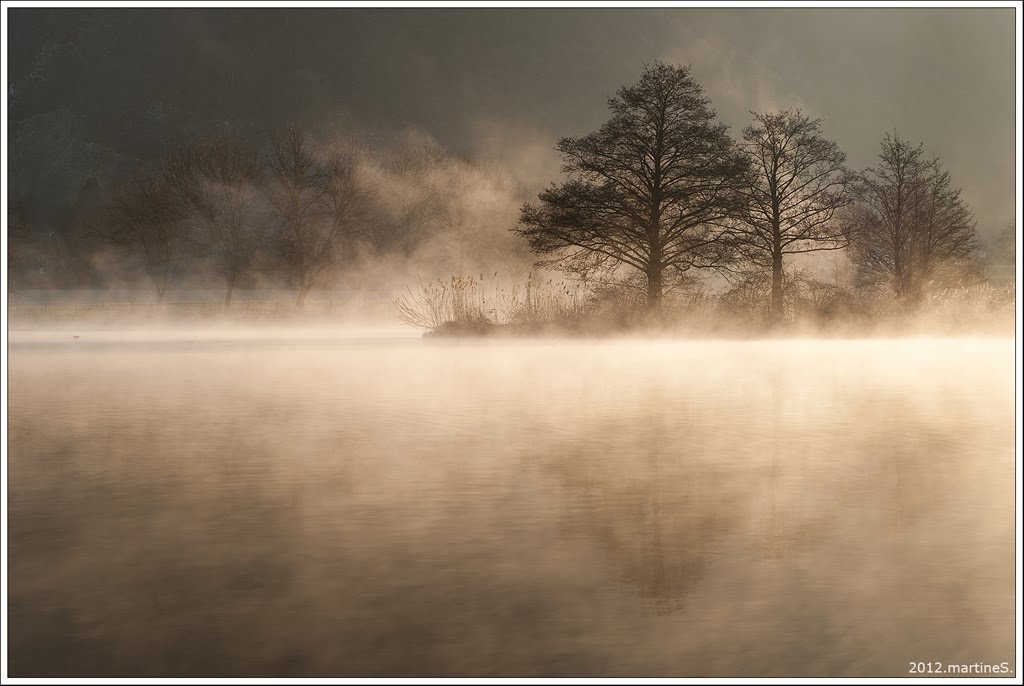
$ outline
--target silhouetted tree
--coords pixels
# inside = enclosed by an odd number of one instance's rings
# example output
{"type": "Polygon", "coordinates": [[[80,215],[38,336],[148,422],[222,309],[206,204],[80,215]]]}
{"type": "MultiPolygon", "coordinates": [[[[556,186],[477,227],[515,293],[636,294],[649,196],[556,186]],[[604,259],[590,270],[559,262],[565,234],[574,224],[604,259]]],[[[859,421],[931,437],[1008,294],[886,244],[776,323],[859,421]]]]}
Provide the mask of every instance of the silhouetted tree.
{"type": "Polygon", "coordinates": [[[989,258],[991,263],[997,265],[1016,265],[1016,235],[1015,220],[1011,219],[995,236],[991,242],[989,248],[989,258]]]}
{"type": "Polygon", "coordinates": [[[275,239],[275,247],[293,271],[298,283],[299,292],[296,305],[301,306],[312,285],[309,261],[310,246],[313,242],[314,224],[318,221],[322,203],[323,173],[312,151],[307,146],[300,130],[294,125],[289,125],[286,136],[272,139],[268,181],[264,188],[277,223],[275,239]]]}
{"type": "Polygon", "coordinates": [[[310,288],[319,282],[329,269],[336,267],[346,256],[352,254],[356,242],[366,234],[366,225],[373,210],[371,200],[362,176],[362,150],[348,145],[340,141],[335,141],[322,152],[320,164],[322,182],[321,221],[313,225],[315,229],[308,236],[308,241],[304,243],[307,253],[307,283],[310,288]]]}
{"type": "Polygon", "coordinates": [[[858,204],[855,223],[856,239],[851,255],[863,283],[888,282],[898,296],[917,296],[927,282],[945,268],[965,263],[974,257],[977,247],[975,224],[973,214],[937,158],[926,159],[922,145],[914,146],[895,135],[886,134],[883,140],[879,164],[865,171],[857,189],[858,204]]]}
{"type": "Polygon", "coordinates": [[[290,125],[286,137],[273,139],[266,194],[277,222],[274,245],[294,274],[299,289],[296,306],[301,308],[308,293],[339,260],[345,248],[352,246],[361,229],[369,208],[368,196],[360,175],[359,151],[335,141],[318,154],[307,145],[301,132],[295,125],[290,125]]]}
{"type": "Polygon", "coordinates": [[[661,304],[665,271],[677,274],[692,268],[720,266],[730,256],[722,240],[721,220],[735,214],[744,161],[723,125],[715,123],[715,113],[699,85],[691,77],[689,68],[658,63],[646,67],[638,84],[623,88],[608,102],[612,116],[598,131],[580,138],[562,138],[557,145],[568,180],[541,192],[538,205],[524,205],[516,232],[527,238],[534,252],[552,257],[547,261],[584,276],[596,269],[630,267],[646,276],[648,308],[655,309],[661,304]]]}
{"type": "Polygon", "coordinates": [[[168,288],[179,276],[183,260],[193,249],[193,239],[181,204],[162,176],[140,174],[115,190],[109,210],[109,219],[104,228],[98,229],[111,242],[141,259],[146,272],[156,289],[158,302],[162,302],[168,288]]]}
{"type": "Polygon", "coordinates": [[[255,219],[259,198],[258,185],[261,181],[263,167],[257,154],[229,136],[218,136],[200,142],[171,156],[164,168],[164,176],[168,186],[188,214],[197,219],[204,251],[213,258],[215,267],[224,280],[226,289],[224,307],[229,309],[234,287],[237,281],[252,265],[259,242],[255,219]]]}
{"type": "Polygon", "coordinates": [[[844,166],[846,156],[835,142],[823,138],[819,119],[812,119],[798,111],[786,110],[771,114],[754,114],[755,122],[744,130],[742,147],[748,159],[749,171],[742,191],[748,200],[741,221],[733,235],[742,254],[756,266],[771,271],[770,318],[777,323],[783,319],[783,255],[844,248],[848,245],[846,235],[836,218],[836,211],[852,202],[848,188],[850,174],[844,166]]]}
{"type": "Polygon", "coordinates": [[[413,156],[408,160],[403,160],[398,153],[383,167],[381,183],[375,184],[376,202],[379,208],[375,231],[372,237],[375,247],[384,252],[394,252],[407,257],[413,254],[418,247],[435,233],[441,217],[441,200],[439,190],[432,177],[435,165],[434,160],[423,156],[413,156]]]}
{"type": "Polygon", "coordinates": [[[109,202],[109,190],[103,186],[97,178],[93,176],[82,182],[74,202],[69,206],[63,239],[68,257],[67,266],[70,288],[79,288],[90,284],[95,285],[102,282],[102,275],[96,271],[93,258],[99,247],[95,227],[106,219],[109,202]]]}
{"type": "Polygon", "coordinates": [[[383,252],[394,252],[407,257],[411,255],[437,232],[441,217],[442,195],[437,171],[448,163],[449,155],[438,143],[429,137],[407,137],[383,150],[377,158],[378,177],[372,185],[373,201],[378,209],[375,219],[375,230],[370,237],[375,248],[383,252]]]}

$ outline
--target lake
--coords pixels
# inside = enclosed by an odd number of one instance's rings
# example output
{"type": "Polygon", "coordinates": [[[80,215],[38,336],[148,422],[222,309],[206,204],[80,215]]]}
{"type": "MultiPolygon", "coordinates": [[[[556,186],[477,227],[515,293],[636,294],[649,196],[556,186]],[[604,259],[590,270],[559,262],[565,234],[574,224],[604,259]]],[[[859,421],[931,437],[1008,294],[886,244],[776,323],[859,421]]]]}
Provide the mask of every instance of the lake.
{"type": "Polygon", "coordinates": [[[907,675],[912,662],[1014,664],[1014,346],[1012,338],[722,341],[706,340],[424,340],[395,332],[263,329],[12,330],[9,345],[9,663],[11,676],[424,676],[731,676],[894,677],[907,675]]]}

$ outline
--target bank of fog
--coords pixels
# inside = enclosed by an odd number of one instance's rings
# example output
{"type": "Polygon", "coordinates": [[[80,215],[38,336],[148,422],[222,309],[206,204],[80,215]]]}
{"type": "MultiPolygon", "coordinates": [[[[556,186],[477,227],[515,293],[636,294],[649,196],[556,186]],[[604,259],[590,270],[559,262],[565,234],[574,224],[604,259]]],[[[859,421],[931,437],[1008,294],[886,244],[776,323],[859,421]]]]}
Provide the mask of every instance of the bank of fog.
{"type": "Polygon", "coordinates": [[[493,164],[471,161],[446,152],[431,136],[410,131],[385,140],[356,132],[307,132],[294,125],[260,144],[221,134],[206,138],[169,156],[158,168],[144,169],[123,182],[91,182],[83,186],[66,226],[36,226],[11,204],[10,288],[25,313],[35,302],[164,304],[167,310],[186,312],[186,306],[217,298],[229,310],[237,299],[287,301],[301,308],[309,300],[384,300],[393,321],[391,299],[411,283],[456,274],[500,273],[513,280],[527,277],[532,261],[526,245],[510,232],[527,193],[509,173],[493,164]]]}
{"type": "MultiPolygon", "coordinates": [[[[604,333],[630,331],[759,332],[771,327],[771,271],[738,262],[665,274],[664,297],[655,311],[649,306],[645,273],[598,259],[585,269],[559,270],[557,259],[540,264],[516,229],[524,207],[536,194],[500,165],[457,157],[422,132],[406,132],[386,140],[351,132],[307,132],[290,125],[261,148],[223,134],[204,139],[122,183],[84,187],[67,231],[47,241],[15,212],[10,218],[10,274],[13,319],[151,319],[167,317],[366,320],[405,324],[432,333],[604,333]]],[[[816,333],[1013,331],[1014,283],[992,281],[980,261],[943,270],[913,297],[897,297],[885,284],[865,283],[848,250],[793,256],[783,275],[784,312],[788,329],[816,333]]]]}

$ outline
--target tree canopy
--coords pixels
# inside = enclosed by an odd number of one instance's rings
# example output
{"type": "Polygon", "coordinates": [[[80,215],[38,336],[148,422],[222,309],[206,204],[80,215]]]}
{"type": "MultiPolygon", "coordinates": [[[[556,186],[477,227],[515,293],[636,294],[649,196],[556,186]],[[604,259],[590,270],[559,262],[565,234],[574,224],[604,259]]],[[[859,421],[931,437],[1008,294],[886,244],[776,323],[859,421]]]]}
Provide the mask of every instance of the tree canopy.
{"type": "Polygon", "coordinates": [[[921,143],[915,146],[895,135],[886,134],[882,142],[879,163],[865,171],[859,184],[855,243],[852,255],[863,283],[888,283],[898,296],[913,296],[919,294],[926,283],[943,271],[968,261],[978,248],[973,214],[937,158],[927,158],[921,143]]]}
{"type": "Polygon", "coordinates": [[[737,213],[738,191],[746,163],[728,134],[727,127],[715,121],[715,113],[701,87],[692,78],[689,68],[657,63],[646,67],[638,83],[621,89],[608,103],[612,117],[595,132],[581,137],[564,137],[556,144],[568,179],[541,192],[538,204],[525,204],[517,232],[528,240],[531,248],[562,268],[586,277],[597,271],[635,270],[646,277],[648,307],[658,308],[664,292],[664,275],[676,276],[694,267],[713,267],[723,264],[730,256],[722,241],[724,219],[737,213]]]}
{"type": "Polygon", "coordinates": [[[835,213],[852,201],[849,190],[850,172],[844,167],[846,157],[837,144],[822,136],[820,119],[812,119],[798,110],[785,110],[770,114],[754,114],[755,122],[744,130],[742,146],[749,162],[748,176],[742,190],[747,202],[741,219],[733,236],[742,255],[756,267],[770,270],[772,275],[771,315],[774,321],[782,320],[783,255],[837,249],[848,246],[847,236],[835,213]]]}

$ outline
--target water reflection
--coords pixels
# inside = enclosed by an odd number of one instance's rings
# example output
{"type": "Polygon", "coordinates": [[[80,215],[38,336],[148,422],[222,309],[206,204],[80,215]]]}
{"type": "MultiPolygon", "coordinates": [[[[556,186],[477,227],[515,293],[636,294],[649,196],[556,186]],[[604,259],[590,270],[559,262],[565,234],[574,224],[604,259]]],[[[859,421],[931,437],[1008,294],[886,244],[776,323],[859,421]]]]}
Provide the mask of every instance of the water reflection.
{"type": "Polygon", "coordinates": [[[682,609],[687,592],[705,575],[719,541],[741,523],[747,502],[741,481],[731,468],[694,468],[676,433],[659,417],[640,438],[634,430],[636,418],[610,418],[591,426],[581,435],[550,447],[542,461],[547,472],[555,477],[566,488],[563,531],[596,542],[604,552],[615,578],[635,589],[654,612],[667,613],[682,609]]]}
{"type": "Polygon", "coordinates": [[[1012,342],[594,343],[326,345],[148,346],[106,340],[98,348],[13,346],[10,369],[10,662],[13,675],[168,676],[880,676],[905,674],[907,660],[1013,660],[1013,423],[1012,342]]]}

